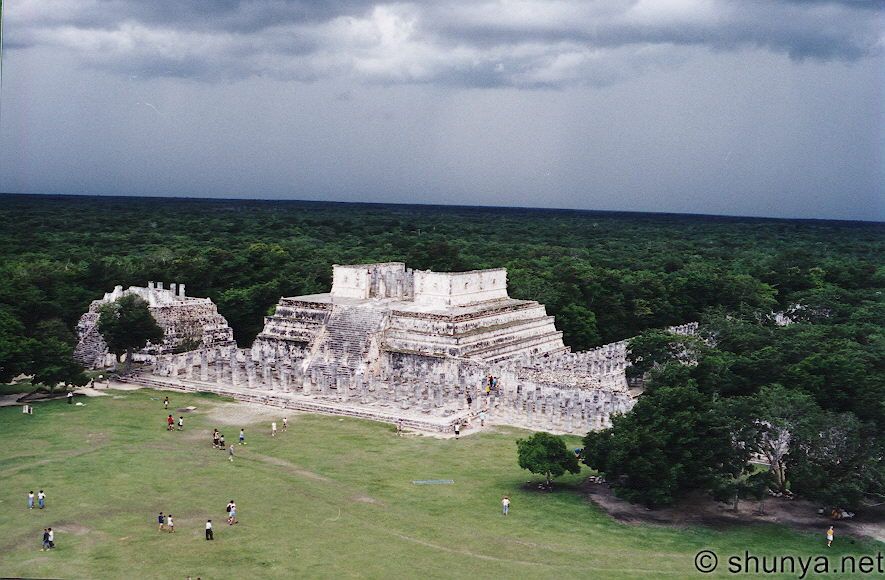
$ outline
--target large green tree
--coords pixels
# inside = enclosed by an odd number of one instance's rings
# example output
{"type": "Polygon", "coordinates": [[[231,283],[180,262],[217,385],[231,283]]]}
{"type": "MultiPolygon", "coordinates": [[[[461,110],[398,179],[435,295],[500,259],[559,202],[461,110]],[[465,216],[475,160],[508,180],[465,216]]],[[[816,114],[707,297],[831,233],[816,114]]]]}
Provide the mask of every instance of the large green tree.
{"type": "Polygon", "coordinates": [[[544,475],[547,487],[551,484],[551,480],[562,475],[567,471],[576,474],[580,472],[580,466],[574,453],[568,449],[563,438],[546,432],[539,432],[525,439],[517,440],[518,463],[520,467],[536,474],[544,475]]]}
{"type": "Polygon", "coordinates": [[[149,343],[158,344],[163,341],[163,332],[149,311],[148,304],[136,295],[130,294],[122,297],[101,307],[98,323],[98,329],[106,343],[109,351],[115,355],[118,363],[126,354],[126,371],[131,367],[132,353],[143,348],[149,343]]]}
{"type": "Polygon", "coordinates": [[[751,449],[735,438],[736,429],[731,417],[714,397],[701,393],[685,367],[667,365],[655,379],[659,383],[640,399],[629,414],[614,417],[611,428],[598,432],[589,432],[584,441],[584,462],[592,468],[604,473],[620,497],[652,507],[666,506],[695,490],[709,491],[721,486],[723,480],[733,479],[743,472],[751,449]]]}

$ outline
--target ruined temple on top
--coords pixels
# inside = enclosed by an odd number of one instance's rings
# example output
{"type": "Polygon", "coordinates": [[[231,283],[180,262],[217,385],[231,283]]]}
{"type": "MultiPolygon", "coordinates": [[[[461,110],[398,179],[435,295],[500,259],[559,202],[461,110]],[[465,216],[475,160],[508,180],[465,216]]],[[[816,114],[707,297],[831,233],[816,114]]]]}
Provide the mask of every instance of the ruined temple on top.
{"type": "Polygon", "coordinates": [[[140,361],[153,361],[156,355],[191,349],[234,344],[233,332],[225,318],[218,313],[216,306],[210,299],[186,296],[185,284],[172,283],[166,289],[163,282],[149,281],[147,287],[130,286],[126,289],[119,285],[99,299],[92,302],[88,310],[78,321],[77,329],[78,342],[74,351],[74,358],[88,368],[100,368],[113,365],[114,358],[98,330],[98,322],[101,307],[127,295],[136,295],[147,303],[149,311],[164,332],[164,341],[160,344],[149,344],[132,357],[140,361]]]}
{"type": "MultiPolygon", "coordinates": [[[[147,297],[153,314],[168,333],[163,345],[147,348],[139,355],[152,364],[149,369],[126,379],[149,386],[197,391],[214,391],[241,399],[294,409],[401,422],[416,429],[446,431],[482,412],[488,422],[559,432],[580,433],[609,426],[613,415],[629,411],[634,401],[625,377],[627,340],[583,352],[571,352],[544,306],[536,301],[509,298],[505,268],[446,273],[408,269],[402,262],[385,263],[333,266],[333,283],[330,293],[281,298],[273,314],[265,318],[264,328],[249,349],[237,347],[223,318],[208,299],[201,299],[201,315],[192,317],[179,285],[179,295],[152,286],[127,290],[147,297]],[[182,333],[201,339],[194,349],[179,353],[182,333]]],[[[82,344],[95,343],[97,311],[101,304],[127,293],[119,287],[92,306],[79,325],[82,344]]],[[[669,329],[678,333],[695,333],[696,323],[669,329]]],[[[98,361],[93,344],[88,357],[98,361]]]]}
{"type": "Polygon", "coordinates": [[[513,299],[508,296],[506,269],[495,269],[448,273],[408,270],[402,262],[380,264],[333,266],[333,285],[330,293],[281,299],[273,316],[266,317],[264,330],[258,335],[255,345],[259,355],[274,356],[278,349],[286,350],[294,357],[306,361],[305,370],[348,375],[393,373],[419,369],[425,374],[447,373],[452,359],[466,359],[483,363],[530,358],[537,355],[564,353],[568,350],[544,306],[535,301],[513,299]]]}

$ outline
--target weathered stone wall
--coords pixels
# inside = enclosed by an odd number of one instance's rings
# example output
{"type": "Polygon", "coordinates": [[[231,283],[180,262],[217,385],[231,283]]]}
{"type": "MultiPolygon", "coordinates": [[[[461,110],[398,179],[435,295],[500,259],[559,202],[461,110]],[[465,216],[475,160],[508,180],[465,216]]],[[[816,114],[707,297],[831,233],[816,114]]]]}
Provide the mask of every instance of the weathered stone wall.
{"type": "Polygon", "coordinates": [[[460,306],[488,301],[508,298],[507,290],[506,269],[491,269],[465,272],[443,273],[428,271],[415,271],[414,276],[414,301],[418,304],[443,307],[452,306],[460,306]]]}
{"type": "Polygon", "coordinates": [[[164,289],[162,281],[156,284],[152,281],[145,287],[131,287],[125,290],[119,285],[113,291],[105,294],[103,298],[92,302],[88,312],[81,316],[77,326],[78,343],[74,352],[74,359],[89,368],[99,368],[109,365],[107,346],[97,329],[100,307],[127,295],[137,295],[147,302],[149,310],[164,332],[164,341],[159,345],[149,344],[133,356],[135,360],[149,360],[156,355],[169,353],[182,348],[197,348],[234,343],[233,333],[225,318],[218,313],[217,308],[210,299],[186,297],[184,284],[171,283],[169,289],[164,289]]]}

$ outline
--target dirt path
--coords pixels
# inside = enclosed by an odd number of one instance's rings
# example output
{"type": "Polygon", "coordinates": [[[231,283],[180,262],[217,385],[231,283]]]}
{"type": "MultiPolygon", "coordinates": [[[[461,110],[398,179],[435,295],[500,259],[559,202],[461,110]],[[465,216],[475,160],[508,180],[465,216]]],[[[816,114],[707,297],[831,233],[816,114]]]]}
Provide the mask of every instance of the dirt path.
{"type": "Polygon", "coordinates": [[[759,501],[741,501],[737,512],[703,495],[692,496],[671,507],[653,510],[617,498],[609,486],[588,482],[582,487],[588,498],[610,516],[621,522],[629,524],[654,524],[668,526],[704,526],[718,528],[744,524],[771,523],[784,525],[798,530],[822,534],[831,523],[844,533],[870,538],[885,543],[885,521],[875,512],[860,515],[856,519],[835,521],[817,513],[817,506],[808,501],[779,498],[767,498],[764,502],[764,514],[758,514],[759,501]]]}

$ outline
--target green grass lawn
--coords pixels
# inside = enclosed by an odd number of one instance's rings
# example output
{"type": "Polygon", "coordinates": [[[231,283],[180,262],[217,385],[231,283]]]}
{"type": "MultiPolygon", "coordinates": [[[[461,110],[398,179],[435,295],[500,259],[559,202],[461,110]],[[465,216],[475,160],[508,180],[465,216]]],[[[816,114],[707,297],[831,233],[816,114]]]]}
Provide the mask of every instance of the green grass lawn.
{"type": "MultiPolygon", "coordinates": [[[[583,497],[578,486],[586,475],[562,477],[554,493],[541,493],[522,487],[532,476],[516,466],[515,440],[525,433],[511,428],[450,440],[421,437],[396,438],[392,426],[363,421],[311,415],[290,415],[290,430],[271,439],[268,422],[245,424],[249,446],[238,447],[234,463],[209,445],[212,426],[221,428],[230,442],[235,439],[239,428],[211,422],[212,409],[231,405],[211,396],[143,391],[110,391],[113,396],[87,399],[81,408],[60,401],[37,404],[34,416],[23,415],[19,407],[0,408],[0,576],[84,578],[278,578],[310,577],[429,578],[604,578],[697,576],[693,562],[696,551],[708,547],[723,555],[751,553],[804,556],[825,553],[821,535],[800,534],[778,526],[742,526],[727,530],[626,525],[615,522],[583,497]],[[165,432],[162,399],[168,393],[175,407],[196,406],[183,432],[165,432]],[[49,506],[43,511],[25,509],[28,490],[45,489],[49,506]],[[159,510],[176,515],[176,534],[159,533],[155,521],[159,510]],[[41,531],[46,525],[57,529],[55,551],[41,553],[41,531]],[[241,524],[226,526],[224,508],[229,499],[237,500],[241,524]],[[208,517],[216,524],[215,542],[205,542],[203,528],[208,517]],[[454,479],[454,485],[412,485],[414,479],[454,479]],[[500,515],[500,496],[512,495],[511,516],[500,515]]],[[[827,555],[875,553],[882,545],[840,537],[827,555]]]]}

